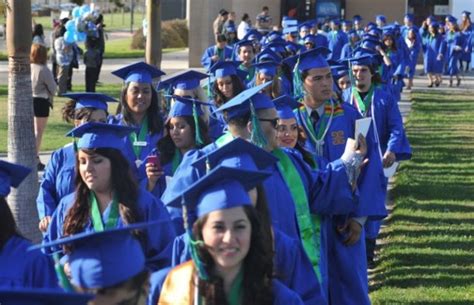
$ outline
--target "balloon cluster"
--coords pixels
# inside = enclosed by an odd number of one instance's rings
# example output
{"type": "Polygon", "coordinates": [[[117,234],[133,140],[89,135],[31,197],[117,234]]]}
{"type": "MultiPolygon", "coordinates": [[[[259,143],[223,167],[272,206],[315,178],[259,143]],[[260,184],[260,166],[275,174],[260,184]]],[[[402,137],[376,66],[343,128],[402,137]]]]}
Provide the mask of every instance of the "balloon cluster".
{"type": "Polygon", "coordinates": [[[72,19],[68,21],[65,25],[66,31],[64,35],[64,39],[66,43],[71,44],[77,42],[83,42],[86,40],[87,36],[98,37],[97,28],[94,22],[94,20],[98,17],[99,13],[95,10],[91,9],[90,5],[84,4],[85,5],[75,7],[72,11],[72,19]]]}

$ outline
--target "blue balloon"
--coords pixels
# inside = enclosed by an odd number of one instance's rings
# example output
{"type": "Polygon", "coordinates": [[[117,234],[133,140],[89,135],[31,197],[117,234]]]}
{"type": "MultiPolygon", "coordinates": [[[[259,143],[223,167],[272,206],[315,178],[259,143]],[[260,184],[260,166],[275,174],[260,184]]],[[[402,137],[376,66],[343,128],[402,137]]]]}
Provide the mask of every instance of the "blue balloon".
{"type": "Polygon", "coordinates": [[[73,18],[79,18],[81,15],[81,10],[80,12],[81,8],[78,6],[77,6],[72,10],[72,14],[73,18]]]}
{"type": "Polygon", "coordinates": [[[87,34],[83,32],[76,32],[74,35],[75,40],[79,42],[84,42],[86,40],[87,36],[87,34]]]}
{"type": "Polygon", "coordinates": [[[89,5],[85,4],[81,6],[80,10],[81,16],[83,16],[91,11],[91,9],[89,5]]]}
{"type": "Polygon", "coordinates": [[[71,44],[75,42],[75,33],[71,31],[67,30],[64,35],[64,41],[69,44],[71,44]]]}
{"type": "Polygon", "coordinates": [[[69,20],[65,25],[66,30],[73,31],[75,31],[76,25],[74,20],[69,20]]]}

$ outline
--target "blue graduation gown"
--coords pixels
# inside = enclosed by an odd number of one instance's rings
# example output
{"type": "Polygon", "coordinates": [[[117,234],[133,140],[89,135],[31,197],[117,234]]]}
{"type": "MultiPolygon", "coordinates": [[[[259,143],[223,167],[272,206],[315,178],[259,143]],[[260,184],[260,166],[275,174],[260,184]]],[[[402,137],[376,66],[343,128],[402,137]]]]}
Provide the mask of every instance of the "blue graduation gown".
{"type": "Polygon", "coordinates": [[[27,249],[32,245],[29,241],[22,237],[14,234],[4,245],[0,250],[0,288],[8,289],[15,288],[59,288],[52,260],[47,256],[43,254],[40,250],[28,251],[27,249]]]}
{"type": "Polygon", "coordinates": [[[452,33],[448,32],[445,37],[446,41],[446,69],[445,74],[452,76],[456,75],[460,73],[458,63],[461,58],[463,51],[463,47],[465,46],[464,37],[461,33],[457,32],[452,33]],[[460,50],[456,50],[455,47],[460,47],[460,50]]]}
{"type": "MultiPolygon", "coordinates": [[[[125,157],[129,162],[130,167],[132,172],[137,179],[137,183],[142,183],[142,181],[147,179],[146,172],[146,157],[150,155],[152,151],[156,148],[157,144],[163,133],[155,134],[148,133],[145,140],[147,146],[141,146],[141,150],[139,158],[137,158],[134,152],[133,148],[133,144],[128,136],[123,139],[125,143],[125,147],[122,152],[125,157]],[[137,159],[140,164],[137,168],[137,159]]],[[[109,123],[112,124],[125,125],[122,115],[118,114],[117,116],[109,118],[109,123]]]]}
{"type": "Polygon", "coordinates": [[[315,34],[315,39],[314,37],[315,43],[315,47],[324,47],[328,48],[329,47],[329,43],[328,39],[325,35],[319,34],[315,34]]]}
{"type": "Polygon", "coordinates": [[[407,46],[409,52],[409,56],[407,61],[408,73],[408,78],[413,78],[415,74],[416,70],[417,58],[418,60],[419,53],[421,49],[421,37],[417,36],[417,39],[413,45],[409,46],[407,44],[407,46]]]}
{"type": "Polygon", "coordinates": [[[472,24],[468,29],[462,32],[462,35],[464,35],[464,42],[463,51],[461,56],[461,60],[470,63],[471,61],[472,52],[473,48],[473,43],[472,41],[474,37],[473,36],[472,24]]]}
{"type": "Polygon", "coordinates": [[[428,34],[423,37],[424,64],[425,73],[431,73],[438,74],[442,73],[444,60],[438,60],[438,55],[441,54],[445,55],[446,51],[446,43],[441,35],[437,35],[433,37],[429,34],[428,34]]]}
{"type": "Polygon", "coordinates": [[[274,299],[272,304],[275,305],[302,305],[304,304],[300,297],[299,297],[297,293],[291,290],[277,280],[274,279],[272,282],[273,289],[273,297],[274,299]]]}
{"type": "MultiPolygon", "coordinates": [[[[159,270],[169,266],[171,262],[171,247],[176,234],[173,227],[168,213],[164,207],[163,203],[148,192],[140,188],[137,203],[137,207],[138,218],[136,222],[148,222],[162,220],[163,222],[149,229],[142,243],[147,260],[147,265],[153,270],[159,270]]],[[[75,196],[74,192],[62,199],[57,209],[53,215],[52,220],[47,233],[43,239],[45,243],[63,237],[63,224],[69,210],[72,206],[75,196]]],[[[84,232],[90,232],[94,231],[93,225],[91,220],[85,224],[84,232]]],[[[110,211],[110,205],[102,214],[103,221],[107,219],[110,211]]],[[[125,225],[120,217],[116,227],[122,227],[125,225]]],[[[53,249],[45,249],[46,252],[62,250],[59,248],[53,249]]]]}
{"type": "Polygon", "coordinates": [[[52,153],[51,158],[46,167],[40,186],[38,195],[36,201],[39,218],[40,220],[46,216],[52,216],[61,199],[74,191],[75,167],[76,159],[73,144],[70,143],[52,153]]]}
{"type": "Polygon", "coordinates": [[[217,140],[220,136],[222,136],[227,125],[221,112],[216,112],[217,108],[213,101],[211,101],[209,121],[209,138],[213,141],[217,140]]]}
{"type": "Polygon", "coordinates": [[[353,57],[353,52],[355,48],[350,42],[347,42],[343,47],[341,51],[341,56],[340,54],[341,59],[344,59],[353,57]]]}
{"type": "Polygon", "coordinates": [[[169,267],[150,273],[149,284],[150,289],[149,294],[147,300],[147,305],[157,305],[159,300],[161,290],[165,280],[169,272],[171,271],[172,267],[169,267]]]}
{"type": "Polygon", "coordinates": [[[338,61],[341,57],[341,53],[342,49],[347,42],[348,44],[348,39],[347,34],[346,34],[341,30],[337,30],[339,31],[330,31],[328,34],[328,47],[331,51],[330,58],[332,60],[338,61]]]}
{"type": "MultiPolygon", "coordinates": [[[[315,274],[311,264],[302,246],[300,241],[290,238],[279,230],[274,229],[274,249],[275,253],[274,260],[274,268],[276,276],[281,282],[300,296],[305,305],[315,304],[313,305],[327,304],[326,296],[322,293],[321,287],[315,274]]],[[[173,245],[172,268],[191,259],[189,246],[186,233],[176,237],[173,245]]]]}
{"type": "MultiPolygon", "coordinates": [[[[216,45],[215,45],[208,47],[204,52],[201,58],[201,63],[203,67],[208,71],[210,67],[218,61],[213,61],[211,58],[218,53],[218,49],[216,45]]],[[[222,56],[219,60],[219,61],[223,61],[232,60],[233,48],[227,46],[221,51],[223,54],[223,59],[222,56]]]]}

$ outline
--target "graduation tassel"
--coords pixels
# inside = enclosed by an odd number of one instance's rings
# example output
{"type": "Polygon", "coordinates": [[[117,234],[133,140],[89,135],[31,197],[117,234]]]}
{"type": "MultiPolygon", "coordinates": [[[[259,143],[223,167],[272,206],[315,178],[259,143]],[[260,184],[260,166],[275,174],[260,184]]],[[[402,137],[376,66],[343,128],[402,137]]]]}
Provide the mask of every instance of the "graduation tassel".
{"type": "Polygon", "coordinates": [[[253,104],[251,100],[250,103],[251,117],[252,129],[250,141],[254,144],[261,148],[264,148],[268,144],[266,139],[263,133],[253,104]]]}
{"type": "Polygon", "coordinates": [[[197,146],[202,146],[204,143],[201,134],[199,126],[199,118],[198,113],[196,108],[197,106],[195,102],[193,102],[193,116],[195,127],[195,141],[197,146]]]}
{"type": "Polygon", "coordinates": [[[299,71],[299,65],[300,59],[298,56],[298,59],[293,70],[293,76],[294,74],[293,81],[293,94],[295,99],[298,100],[302,98],[304,96],[303,83],[302,79],[301,74],[299,71]]]}
{"type": "Polygon", "coordinates": [[[190,227],[189,216],[184,198],[184,195],[182,198],[183,220],[187,238],[190,246],[190,254],[193,261],[198,272],[198,275],[200,279],[207,281],[209,278],[204,266],[199,257],[198,250],[197,248],[203,246],[203,242],[194,240],[191,227],[190,227]]]}
{"type": "Polygon", "coordinates": [[[55,272],[61,287],[66,291],[69,292],[74,292],[74,290],[66,275],[63,267],[60,262],[59,253],[60,252],[57,252],[53,254],[54,266],[55,272]]]}
{"type": "Polygon", "coordinates": [[[208,100],[211,100],[212,99],[211,88],[211,76],[209,73],[208,77],[207,90],[207,94],[208,100]]]}

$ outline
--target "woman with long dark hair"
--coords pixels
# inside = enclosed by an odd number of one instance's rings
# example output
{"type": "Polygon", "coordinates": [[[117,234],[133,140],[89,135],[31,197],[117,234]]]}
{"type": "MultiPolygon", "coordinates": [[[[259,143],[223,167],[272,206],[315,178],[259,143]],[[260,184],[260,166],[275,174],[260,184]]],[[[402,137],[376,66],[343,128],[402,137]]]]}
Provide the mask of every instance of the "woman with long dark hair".
{"type": "Polygon", "coordinates": [[[446,67],[445,74],[449,75],[449,87],[453,87],[453,77],[456,77],[457,82],[455,86],[459,86],[461,83],[460,71],[458,65],[461,59],[463,50],[463,46],[465,45],[464,39],[466,38],[461,34],[457,23],[457,19],[451,15],[447,19],[448,30],[445,36],[447,50],[446,51],[446,67]]]}
{"type": "Polygon", "coordinates": [[[246,73],[238,68],[241,62],[237,61],[228,61],[224,62],[219,62],[212,66],[209,72],[214,78],[214,81],[212,85],[212,89],[213,99],[210,103],[210,105],[209,134],[211,140],[215,141],[223,134],[226,126],[226,123],[221,113],[216,112],[216,109],[223,105],[244,90],[244,85],[241,78],[246,73]]]}
{"type": "MultiPolygon", "coordinates": [[[[267,173],[258,171],[233,170],[220,166],[213,170],[182,193],[187,215],[196,215],[197,218],[193,225],[187,224],[187,232],[192,244],[192,260],[171,270],[163,286],[158,304],[176,304],[177,299],[182,304],[192,304],[203,301],[207,304],[303,304],[297,293],[290,290],[273,278],[273,258],[271,238],[268,233],[268,223],[265,229],[248,193],[257,183],[266,177],[267,173]]],[[[180,204],[181,200],[177,200],[175,204],[180,204]]]]}
{"type": "MultiPolygon", "coordinates": [[[[74,191],[74,178],[76,158],[74,144],[70,143],[52,153],[50,160],[45,169],[36,201],[40,223],[39,228],[41,232],[46,232],[53,214],[61,199],[74,191]]],[[[107,102],[118,102],[114,99],[106,95],[95,93],[74,93],[63,96],[69,98],[62,110],[63,120],[77,127],[87,122],[100,122],[104,123],[107,121],[108,109],[107,102]]]]}
{"type": "Polygon", "coordinates": [[[462,70],[464,68],[466,72],[469,71],[471,60],[473,45],[473,30],[471,18],[470,19],[471,12],[467,11],[462,11],[462,19],[460,27],[460,30],[464,37],[465,44],[460,61],[460,69],[462,70]],[[464,66],[464,62],[467,64],[464,66]]]}
{"type": "Polygon", "coordinates": [[[18,232],[15,220],[6,200],[10,191],[10,187],[18,187],[23,180],[30,173],[30,169],[4,161],[0,161],[0,288],[12,289],[13,288],[30,287],[57,288],[57,281],[52,262],[48,257],[42,254],[39,250],[28,252],[31,243],[18,232]]]}
{"type": "Polygon", "coordinates": [[[144,241],[144,251],[151,264],[151,268],[159,269],[169,265],[169,254],[166,248],[175,236],[168,214],[162,203],[147,192],[138,186],[130,170],[130,166],[122,152],[126,144],[121,140],[130,134],[133,128],[124,126],[98,123],[87,123],[72,130],[68,135],[80,138],[77,143],[77,150],[75,173],[75,192],[63,198],[52,217],[51,223],[44,241],[51,241],[64,236],[74,235],[81,232],[100,231],[124,226],[137,222],[156,220],[164,220],[156,234],[148,235],[144,241]]]}
{"type": "Polygon", "coordinates": [[[120,99],[120,103],[115,117],[110,118],[109,123],[133,127],[137,130],[133,132],[128,136],[124,138],[125,146],[123,152],[129,162],[136,181],[140,182],[146,178],[145,162],[146,158],[155,147],[158,141],[163,136],[163,120],[160,110],[160,104],[158,95],[153,85],[153,80],[165,74],[160,70],[143,62],[132,64],[111,73],[123,79],[124,83],[120,99]]]}
{"type": "Polygon", "coordinates": [[[434,21],[429,24],[428,28],[428,32],[425,32],[423,38],[424,64],[425,72],[427,75],[430,83],[429,83],[428,87],[433,87],[433,85],[439,86],[442,81],[442,74],[443,70],[444,58],[446,51],[446,43],[443,37],[438,33],[439,25],[437,22],[434,21]]]}
{"type": "Polygon", "coordinates": [[[201,108],[205,104],[195,99],[184,98],[177,96],[171,96],[175,101],[171,108],[165,123],[165,136],[158,141],[156,150],[151,154],[147,160],[146,168],[147,178],[146,188],[156,196],[160,198],[166,187],[166,179],[171,178],[179,165],[184,154],[193,149],[201,148],[210,143],[207,133],[208,129],[206,124],[202,118],[203,112],[201,108]]]}

